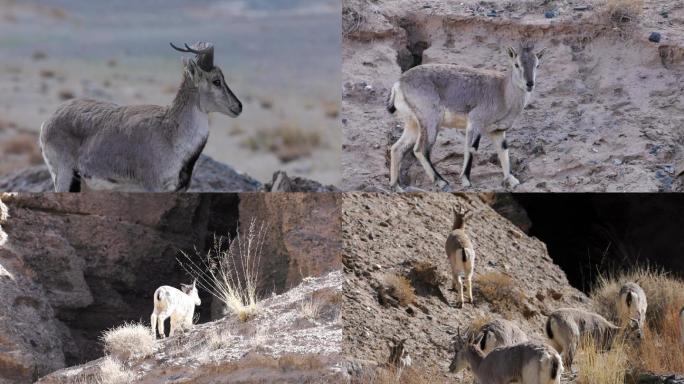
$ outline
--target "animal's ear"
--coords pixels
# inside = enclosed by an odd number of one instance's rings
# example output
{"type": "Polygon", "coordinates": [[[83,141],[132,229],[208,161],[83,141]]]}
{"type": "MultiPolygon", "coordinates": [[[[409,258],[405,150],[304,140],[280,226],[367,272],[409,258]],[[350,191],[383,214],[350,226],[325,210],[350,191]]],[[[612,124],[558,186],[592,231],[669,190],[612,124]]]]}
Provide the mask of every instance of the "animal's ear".
{"type": "Polygon", "coordinates": [[[194,79],[199,69],[195,60],[190,58],[185,58],[185,57],[181,60],[183,60],[183,64],[185,69],[185,71],[190,77],[194,79]]]}
{"type": "Polygon", "coordinates": [[[516,51],[513,47],[509,46],[506,49],[507,55],[508,53],[509,58],[513,60],[513,59],[517,58],[518,55],[516,51]]]}
{"type": "Polygon", "coordinates": [[[192,288],[196,288],[196,284],[197,280],[195,279],[194,279],[192,284],[192,288]]]}
{"type": "Polygon", "coordinates": [[[547,50],[547,48],[545,47],[536,53],[536,56],[538,60],[541,60],[542,56],[543,57],[547,50]]]}

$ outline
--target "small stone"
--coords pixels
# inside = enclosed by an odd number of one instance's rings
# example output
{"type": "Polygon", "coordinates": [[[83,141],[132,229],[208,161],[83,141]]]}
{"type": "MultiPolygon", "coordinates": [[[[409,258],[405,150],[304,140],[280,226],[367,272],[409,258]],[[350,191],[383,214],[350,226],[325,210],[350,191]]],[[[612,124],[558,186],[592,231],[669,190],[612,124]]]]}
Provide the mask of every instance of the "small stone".
{"type": "Polygon", "coordinates": [[[668,18],[669,16],[669,15],[668,11],[663,10],[665,11],[660,12],[660,15],[664,18],[668,18]]]}
{"type": "Polygon", "coordinates": [[[661,34],[657,32],[652,32],[649,37],[649,41],[657,43],[659,43],[661,39],[661,34]]]}
{"type": "Polygon", "coordinates": [[[548,11],[546,11],[545,14],[544,14],[547,19],[550,19],[556,17],[556,12],[552,10],[548,11]]]}
{"type": "Polygon", "coordinates": [[[613,162],[614,165],[618,166],[623,164],[623,161],[620,159],[614,159],[613,162]]]}
{"type": "Polygon", "coordinates": [[[486,15],[489,17],[498,17],[498,15],[496,11],[497,10],[492,10],[486,15]]]}

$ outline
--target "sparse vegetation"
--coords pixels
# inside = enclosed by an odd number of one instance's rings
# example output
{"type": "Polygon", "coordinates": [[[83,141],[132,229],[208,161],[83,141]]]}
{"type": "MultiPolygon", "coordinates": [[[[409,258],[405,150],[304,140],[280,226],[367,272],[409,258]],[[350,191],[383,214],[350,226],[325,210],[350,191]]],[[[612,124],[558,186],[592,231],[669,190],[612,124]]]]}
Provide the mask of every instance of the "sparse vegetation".
{"type": "Polygon", "coordinates": [[[386,273],[381,276],[381,282],[389,295],[398,300],[400,305],[405,306],[415,302],[415,291],[409,280],[405,277],[390,273],[386,273]]]}
{"type": "Polygon", "coordinates": [[[102,340],[105,352],[115,358],[121,361],[127,361],[131,359],[136,359],[143,358],[150,355],[154,352],[155,338],[152,334],[149,328],[139,323],[124,323],[124,324],[108,330],[103,333],[102,340]]]}
{"type": "Polygon", "coordinates": [[[580,344],[577,360],[578,373],[577,380],[577,384],[624,384],[626,375],[629,365],[627,347],[623,340],[616,340],[609,351],[601,352],[594,341],[591,337],[585,337],[580,344]]]}
{"type": "Polygon", "coordinates": [[[633,21],[642,13],[644,4],[643,0],[607,0],[606,5],[607,13],[611,21],[616,24],[629,22],[633,21]]]}
{"type": "Polygon", "coordinates": [[[637,282],[645,291],[648,303],[648,307],[644,329],[644,337],[638,345],[627,350],[632,365],[636,370],[664,374],[675,372],[684,372],[684,349],[679,342],[679,332],[678,319],[679,311],[684,305],[684,282],[664,272],[649,268],[643,268],[615,276],[604,276],[600,278],[599,283],[591,295],[598,312],[611,319],[617,319],[615,303],[620,287],[626,282],[631,281],[637,282]]]}
{"type": "Polygon", "coordinates": [[[304,300],[300,304],[300,313],[305,317],[311,320],[315,320],[319,315],[321,307],[321,302],[314,297],[312,294],[311,296],[304,300]]]}
{"type": "Polygon", "coordinates": [[[100,365],[100,371],[98,376],[94,378],[96,384],[129,384],[135,379],[135,375],[130,371],[119,361],[111,357],[107,356],[100,365]]]}
{"type": "Polygon", "coordinates": [[[321,145],[321,138],[320,133],[306,131],[296,124],[291,123],[284,123],[272,129],[264,129],[257,131],[254,135],[247,138],[243,141],[243,145],[253,151],[265,151],[273,153],[283,162],[287,162],[311,155],[313,149],[321,145]]]}
{"type": "Polygon", "coordinates": [[[430,372],[423,368],[413,367],[413,366],[401,370],[401,371],[391,368],[379,368],[367,371],[359,377],[352,379],[351,383],[356,384],[434,384],[436,376],[435,372],[430,372]]]}
{"type": "Polygon", "coordinates": [[[252,220],[246,232],[241,234],[239,228],[235,238],[215,237],[213,247],[204,255],[197,250],[193,256],[183,252],[183,258],[178,260],[181,265],[191,276],[197,280],[197,285],[219,299],[234,314],[242,321],[246,321],[258,313],[259,307],[259,297],[257,292],[259,281],[259,268],[266,232],[266,228],[264,224],[257,225],[256,221],[252,220]]]}
{"type": "Polygon", "coordinates": [[[529,317],[527,302],[527,298],[510,276],[499,272],[489,272],[478,276],[475,285],[487,302],[490,303],[495,311],[504,314],[512,312],[521,312],[526,318],[529,317]]]}

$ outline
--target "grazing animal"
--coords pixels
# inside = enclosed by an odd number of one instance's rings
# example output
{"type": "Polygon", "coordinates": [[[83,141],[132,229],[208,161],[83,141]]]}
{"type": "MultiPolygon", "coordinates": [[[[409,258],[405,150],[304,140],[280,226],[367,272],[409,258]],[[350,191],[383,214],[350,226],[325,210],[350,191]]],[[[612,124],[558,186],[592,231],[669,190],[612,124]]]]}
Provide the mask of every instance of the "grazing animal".
{"type": "Polygon", "coordinates": [[[482,334],[475,338],[469,336],[465,338],[461,336],[460,329],[455,346],[455,354],[450,365],[450,372],[457,372],[469,366],[479,383],[488,384],[508,384],[514,382],[525,384],[559,384],[563,368],[561,358],[556,351],[544,345],[529,342],[508,346],[504,346],[493,350],[485,356],[478,346],[481,342],[482,334]]]}
{"type": "Polygon", "coordinates": [[[198,291],[196,287],[196,280],[190,285],[181,284],[181,291],[171,286],[162,286],[157,289],[154,294],[154,309],[151,315],[151,325],[153,334],[156,338],[157,324],[161,338],[165,338],[164,321],[170,317],[170,326],[169,337],[173,336],[177,328],[190,328],[192,325],[195,306],[201,305],[201,301],[198,295],[198,291]]]}
{"type": "Polygon", "coordinates": [[[590,335],[600,349],[609,349],[615,337],[619,333],[620,328],[596,313],[590,312],[584,310],[571,308],[565,308],[554,311],[549,316],[546,322],[546,334],[551,344],[563,357],[565,366],[570,370],[576,352],[583,337],[590,335]]]}
{"type": "Polygon", "coordinates": [[[468,293],[470,302],[473,303],[472,288],[472,279],[475,261],[475,253],[473,245],[465,229],[466,216],[463,214],[453,210],[454,218],[452,229],[447,238],[445,248],[447,258],[451,267],[452,277],[452,288],[456,291],[456,283],[458,283],[462,307],[464,303],[464,277],[467,283],[468,293]]]}
{"type": "Polygon", "coordinates": [[[389,365],[399,370],[403,370],[403,369],[411,366],[412,360],[407,350],[406,349],[405,344],[407,339],[402,339],[398,341],[393,341],[390,345],[390,350],[389,365]]]}
{"type": "Polygon", "coordinates": [[[628,282],[621,287],[617,301],[617,311],[620,322],[620,326],[624,328],[632,324],[636,325],[636,334],[639,339],[643,336],[643,327],[646,316],[647,306],[647,300],[644,290],[637,284],[632,282],[628,282]]]}
{"type": "Polygon", "coordinates": [[[157,192],[170,191],[186,191],[189,187],[194,166],[206,143],[209,133],[208,114],[215,111],[235,118],[242,112],[242,104],[226,84],[222,70],[213,63],[214,46],[207,43],[198,43],[192,47],[185,45],[186,49],[181,49],[171,44],[175,50],[196,54],[196,59],[183,59],[184,67],[183,80],[172,104],[167,107],[152,105],[120,106],[112,103],[87,99],[73,99],[61,105],[57,110],[41,127],[40,140],[43,156],[51,174],[56,192],[78,192],[83,189],[157,192]]]}
{"type": "Polygon", "coordinates": [[[446,191],[449,187],[448,182],[437,172],[430,159],[431,150],[436,140],[440,126],[462,128],[462,122],[466,121],[464,162],[460,181],[465,188],[471,186],[470,175],[474,152],[478,149],[481,134],[485,134],[494,142],[503,172],[503,182],[512,188],[520,183],[510,172],[510,163],[506,133],[529,102],[536,83],[537,71],[545,48],[534,54],[532,43],[522,43],[519,50],[510,47],[506,48],[511,69],[505,74],[449,64],[427,64],[418,66],[406,71],[392,87],[388,101],[388,110],[392,113],[397,112],[404,125],[403,134],[391,148],[390,175],[390,187],[401,191],[398,181],[400,166],[404,154],[411,148],[430,179],[439,188],[446,191]]]}
{"type": "Polygon", "coordinates": [[[497,319],[487,323],[481,327],[478,333],[478,337],[480,340],[479,348],[485,355],[494,349],[503,346],[508,346],[522,343],[528,341],[528,337],[525,332],[520,329],[516,324],[510,321],[502,319],[497,319]]]}

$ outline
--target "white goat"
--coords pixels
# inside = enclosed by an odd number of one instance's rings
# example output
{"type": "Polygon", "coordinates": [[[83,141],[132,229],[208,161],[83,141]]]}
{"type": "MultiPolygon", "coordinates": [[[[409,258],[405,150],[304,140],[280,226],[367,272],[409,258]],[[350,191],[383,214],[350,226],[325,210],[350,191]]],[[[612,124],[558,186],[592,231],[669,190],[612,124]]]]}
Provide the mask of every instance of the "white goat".
{"type": "Polygon", "coordinates": [[[481,342],[482,334],[473,340],[470,336],[466,338],[462,337],[459,332],[455,346],[455,354],[450,367],[450,372],[457,372],[469,366],[479,383],[488,384],[509,384],[513,382],[524,384],[559,384],[563,368],[561,358],[558,353],[545,345],[527,342],[510,346],[504,346],[493,350],[485,356],[477,347],[481,342]]]}
{"type": "Polygon", "coordinates": [[[124,106],[88,99],[74,99],[63,104],[41,127],[40,140],[43,156],[50,172],[57,192],[77,192],[82,190],[82,180],[88,189],[161,192],[168,191],[184,191],[189,188],[194,165],[205,145],[209,134],[208,113],[219,112],[235,118],[242,112],[242,105],[226,84],[222,70],[213,64],[213,45],[206,43],[198,43],[192,48],[180,49],[172,45],[176,50],[197,54],[197,59],[184,59],[184,71],[182,83],[172,104],[168,107],[152,105],[124,106]]]}
{"type": "Polygon", "coordinates": [[[496,148],[503,172],[503,182],[513,188],[520,183],[510,172],[509,154],[505,136],[529,101],[535,86],[536,75],[544,49],[534,54],[532,44],[522,43],[519,52],[511,47],[506,48],[511,69],[505,74],[449,64],[428,64],[415,67],[405,72],[392,88],[388,100],[389,113],[397,112],[404,125],[403,134],[391,149],[390,174],[390,187],[401,190],[398,184],[399,170],[403,156],[411,148],[431,181],[443,190],[448,189],[448,183],[435,169],[430,158],[430,152],[436,140],[440,126],[461,128],[466,120],[464,162],[460,180],[464,187],[470,186],[470,174],[473,155],[478,148],[481,135],[487,134],[496,148]]]}
{"type": "Polygon", "coordinates": [[[201,303],[196,286],[196,280],[190,285],[181,284],[181,291],[171,286],[162,286],[157,289],[154,294],[154,309],[151,315],[151,324],[153,335],[157,336],[157,324],[161,338],[165,338],[164,321],[170,317],[170,329],[169,336],[173,336],[177,328],[190,328],[192,325],[195,306],[201,305],[201,303]]]}
{"type": "Polygon", "coordinates": [[[457,212],[454,208],[453,212],[454,216],[454,220],[451,231],[446,240],[445,249],[448,261],[451,267],[452,277],[452,287],[455,292],[458,282],[461,302],[462,307],[464,304],[464,278],[466,279],[470,302],[473,303],[472,288],[472,278],[474,269],[475,257],[475,253],[473,245],[468,236],[465,229],[465,223],[466,219],[464,214],[457,212]]]}
{"type": "Polygon", "coordinates": [[[647,306],[647,299],[644,291],[637,283],[629,282],[623,285],[620,290],[616,305],[618,315],[620,322],[620,326],[624,328],[630,325],[636,325],[637,336],[641,338],[643,334],[643,327],[646,316],[647,306]]]}
{"type": "Polygon", "coordinates": [[[550,341],[550,343],[563,357],[565,366],[570,370],[576,352],[583,337],[590,336],[599,348],[604,349],[609,349],[620,328],[596,313],[574,308],[565,308],[554,311],[549,317],[546,322],[546,334],[550,341]]]}
{"type": "Polygon", "coordinates": [[[494,349],[503,346],[508,346],[523,343],[529,340],[525,332],[520,329],[516,324],[510,321],[502,319],[496,319],[484,324],[480,329],[478,333],[478,338],[480,338],[479,348],[485,355],[494,349]]]}

